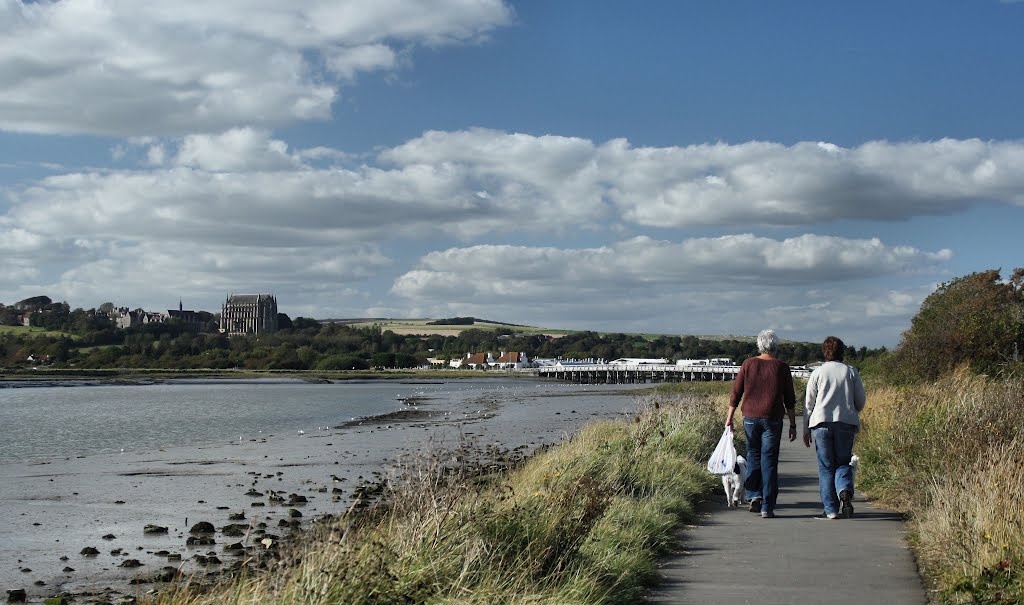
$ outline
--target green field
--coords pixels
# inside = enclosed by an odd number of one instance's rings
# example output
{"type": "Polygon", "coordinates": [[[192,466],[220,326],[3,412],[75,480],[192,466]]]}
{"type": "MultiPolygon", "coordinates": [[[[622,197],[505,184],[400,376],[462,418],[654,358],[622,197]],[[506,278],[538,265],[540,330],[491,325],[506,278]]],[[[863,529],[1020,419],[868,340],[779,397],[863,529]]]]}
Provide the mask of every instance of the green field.
{"type": "Polygon", "coordinates": [[[58,337],[64,336],[67,337],[74,337],[72,334],[60,331],[49,330],[39,327],[16,326],[0,325],[0,334],[27,335],[47,336],[58,337]]]}

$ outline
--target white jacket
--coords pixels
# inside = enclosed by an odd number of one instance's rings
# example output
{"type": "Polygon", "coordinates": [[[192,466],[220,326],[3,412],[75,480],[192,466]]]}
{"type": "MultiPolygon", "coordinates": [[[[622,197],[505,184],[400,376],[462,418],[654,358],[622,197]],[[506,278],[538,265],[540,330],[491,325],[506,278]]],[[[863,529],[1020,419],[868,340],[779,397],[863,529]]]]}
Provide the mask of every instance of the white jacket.
{"type": "Polygon", "coordinates": [[[842,422],[860,428],[859,413],[865,407],[866,397],[862,381],[856,369],[839,361],[829,361],[813,371],[807,383],[804,410],[804,425],[805,431],[825,422],[842,422]]]}

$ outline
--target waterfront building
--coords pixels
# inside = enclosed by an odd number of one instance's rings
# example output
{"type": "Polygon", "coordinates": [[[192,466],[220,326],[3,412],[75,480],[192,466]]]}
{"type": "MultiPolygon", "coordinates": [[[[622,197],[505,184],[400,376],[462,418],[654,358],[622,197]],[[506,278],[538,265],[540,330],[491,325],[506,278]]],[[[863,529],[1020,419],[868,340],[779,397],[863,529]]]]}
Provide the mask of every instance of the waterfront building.
{"type": "Polygon", "coordinates": [[[220,332],[230,335],[259,334],[275,332],[278,328],[278,312],[276,298],[270,294],[246,294],[242,295],[229,295],[222,307],[220,326],[220,332]]]}

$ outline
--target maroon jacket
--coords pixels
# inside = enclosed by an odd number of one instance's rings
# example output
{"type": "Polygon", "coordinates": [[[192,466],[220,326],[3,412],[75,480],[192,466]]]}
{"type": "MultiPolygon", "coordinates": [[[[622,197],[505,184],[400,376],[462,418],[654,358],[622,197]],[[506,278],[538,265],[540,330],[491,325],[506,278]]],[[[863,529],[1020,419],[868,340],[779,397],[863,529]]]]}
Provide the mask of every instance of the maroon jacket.
{"type": "Polygon", "coordinates": [[[746,418],[767,418],[773,420],[782,420],[787,410],[795,407],[795,394],[790,367],[785,363],[776,359],[762,359],[755,357],[743,362],[734,383],[730,400],[730,406],[735,407],[739,405],[742,398],[742,415],[746,418]]]}

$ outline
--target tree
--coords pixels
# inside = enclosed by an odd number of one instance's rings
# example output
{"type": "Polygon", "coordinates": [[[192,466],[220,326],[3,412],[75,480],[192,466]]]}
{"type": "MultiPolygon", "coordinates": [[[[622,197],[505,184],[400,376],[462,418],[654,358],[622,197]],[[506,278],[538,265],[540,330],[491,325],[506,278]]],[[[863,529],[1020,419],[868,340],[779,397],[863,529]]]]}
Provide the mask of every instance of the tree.
{"type": "Polygon", "coordinates": [[[1019,349],[1024,340],[1024,269],[1016,269],[1008,282],[1002,282],[998,268],[957,278],[941,285],[925,299],[892,358],[892,367],[897,377],[912,380],[932,380],[963,364],[969,364],[974,371],[987,372],[998,371],[999,367],[1012,359],[1015,346],[1019,349]]]}

